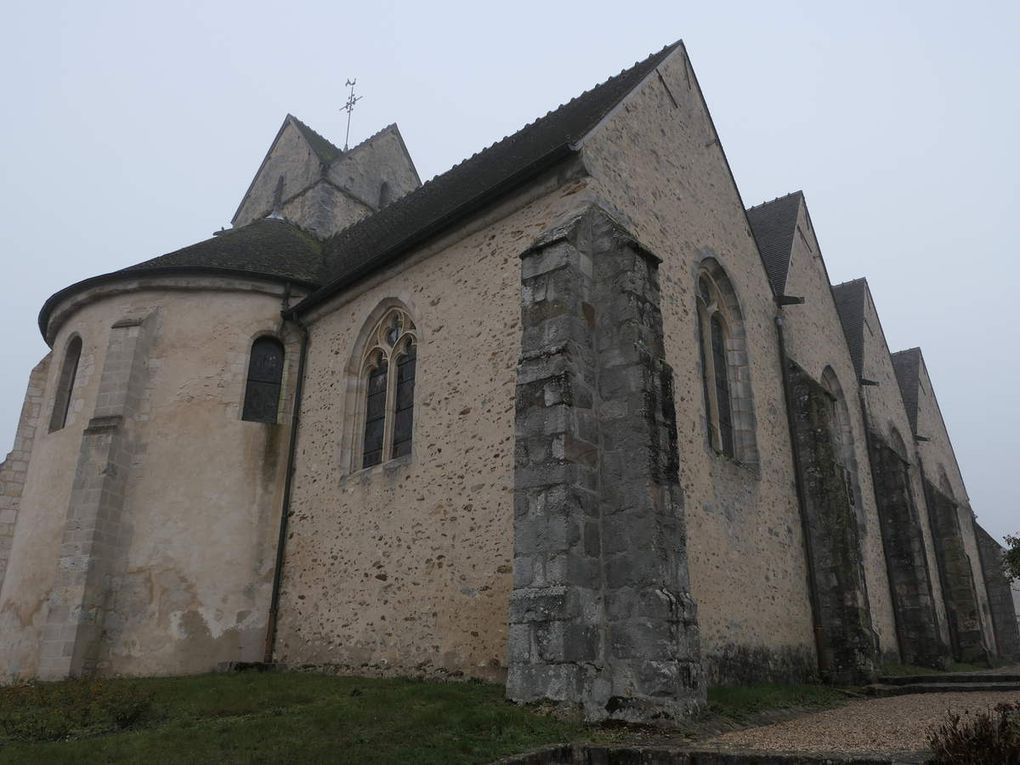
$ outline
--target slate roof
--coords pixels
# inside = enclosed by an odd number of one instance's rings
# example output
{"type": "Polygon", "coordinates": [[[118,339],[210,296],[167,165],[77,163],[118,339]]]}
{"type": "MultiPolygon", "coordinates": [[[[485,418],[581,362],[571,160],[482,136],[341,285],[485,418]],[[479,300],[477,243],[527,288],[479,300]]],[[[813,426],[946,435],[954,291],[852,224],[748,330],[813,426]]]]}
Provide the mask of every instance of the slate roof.
{"type": "Polygon", "coordinates": [[[864,311],[867,283],[865,279],[861,278],[839,284],[832,287],[832,293],[836,306],[850,353],[858,378],[863,378],[864,311]]]}
{"type": "Polygon", "coordinates": [[[56,293],[45,302],[39,314],[39,325],[45,338],[50,311],[65,297],[81,289],[118,278],[196,273],[249,276],[298,283],[307,288],[318,287],[321,268],[321,245],[312,235],[285,221],[266,218],[238,228],[228,230],[207,240],[126,268],[79,282],[56,293]]]}
{"type": "Polygon", "coordinates": [[[460,218],[492,201],[574,151],[573,144],[586,135],[614,107],[682,43],[677,42],[663,49],[464,161],[374,214],[327,240],[324,249],[324,287],[297,305],[298,312],[307,309],[361,277],[393,260],[410,248],[437,234],[460,218]]]}
{"type": "MultiPolygon", "coordinates": [[[[177,251],[114,272],[78,282],[51,296],[40,311],[39,323],[44,335],[51,310],[72,292],[103,282],[132,275],[184,272],[223,273],[265,277],[298,282],[315,290],[296,309],[308,308],[454,224],[458,220],[529,180],[537,173],[577,151],[576,143],[595,127],[599,121],[664,60],[682,45],[679,40],[476,154],[374,214],[320,244],[312,235],[282,220],[263,219],[177,251]]],[[[323,163],[330,163],[343,152],[293,116],[288,114],[323,163]]]]}
{"type": "Polygon", "coordinates": [[[917,436],[918,401],[921,349],[917,347],[893,353],[891,358],[912,432],[917,436]]]}
{"type": "Polygon", "coordinates": [[[784,295],[799,208],[803,200],[802,191],[795,191],[785,196],[747,209],[746,214],[763,261],[775,295],[784,295]]]}
{"type": "Polygon", "coordinates": [[[344,152],[291,114],[288,114],[288,118],[292,121],[324,165],[329,165],[344,152]]]}

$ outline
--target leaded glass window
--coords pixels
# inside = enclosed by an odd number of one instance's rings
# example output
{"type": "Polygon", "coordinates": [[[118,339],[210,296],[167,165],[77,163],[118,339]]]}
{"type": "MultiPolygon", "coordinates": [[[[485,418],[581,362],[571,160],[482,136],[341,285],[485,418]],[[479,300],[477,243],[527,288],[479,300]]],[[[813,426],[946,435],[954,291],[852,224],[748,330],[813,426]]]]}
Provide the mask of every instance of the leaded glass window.
{"type": "Polygon", "coordinates": [[[284,350],[282,344],[276,338],[266,336],[255,339],[251,349],[242,415],[242,420],[272,424],[277,422],[284,361],[284,350]]]}
{"type": "Polygon", "coordinates": [[[374,367],[369,370],[367,380],[366,410],[363,452],[363,467],[369,467],[378,464],[382,461],[383,447],[385,432],[386,410],[388,382],[388,366],[385,360],[379,359],[374,367]]]}
{"type": "Polygon", "coordinates": [[[726,340],[722,321],[718,313],[714,313],[711,318],[711,338],[713,365],[716,392],[717,420],[719,435],[719,447],[722,452],[730,456],[734,455],[728,363],[726,351],[726,340]]]}
{"type": "Polygon", "coordinates": [[[410,453],[413,424],[413,407],[416,361],[416,348],[412,340],[408,340],[404,352],[398,357],[394,413],[393,456],[395,458],[410,453]]]}
{"type": "Polygon", "coordinates": [[[363,415],[359,440],[361,452],[355,464],[363,468],[371,467],[387,460],[409,455],[412,450],[414,418],[414,395],[417,364],[417,337],[415,325],[405,311],[395,308],[385,314],[370,333],[362,367],[362,398],[361,409],[363,415]]]}

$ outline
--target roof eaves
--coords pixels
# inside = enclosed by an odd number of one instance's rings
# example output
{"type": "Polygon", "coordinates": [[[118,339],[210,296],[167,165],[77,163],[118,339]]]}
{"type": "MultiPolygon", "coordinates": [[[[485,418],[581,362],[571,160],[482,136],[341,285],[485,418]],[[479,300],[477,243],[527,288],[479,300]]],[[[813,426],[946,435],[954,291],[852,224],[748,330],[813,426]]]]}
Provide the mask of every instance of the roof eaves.
{"type": "Polygon", "coordinates": [[[269,273],[256,271],[245,271],[219,267],[190,265],[188,266],[171,266],[156,268],[147,268],[123,269],[91,277],[72,284],[52,294],[44,303],[38,315],[38,325],[44,341],[49,342],[47,330],[52,311],[68,297],[77,292],[111,283],[147,278],[156,278],[172,276],[198,275],[221,276],[273,282],[279,284],[291,283],[314,291],[319,285],[314,282],[299,278],[291,278],[269,273]]]}

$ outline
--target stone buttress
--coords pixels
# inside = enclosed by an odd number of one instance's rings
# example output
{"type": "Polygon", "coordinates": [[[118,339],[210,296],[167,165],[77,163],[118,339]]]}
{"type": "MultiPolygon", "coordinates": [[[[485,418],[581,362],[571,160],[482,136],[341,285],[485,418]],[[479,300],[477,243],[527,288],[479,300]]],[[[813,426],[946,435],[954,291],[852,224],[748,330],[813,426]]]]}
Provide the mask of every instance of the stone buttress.
{"type": "Polygon", "coordinates": [[[1020,659],[1020,631],[1010,585],[1010,581],[1006,576],[1004,564],[1004,549],[988,532],[975,522],[975,533],[979,551],[982,571],[985,580],[996,643],[996,652],[999,657],[1005,659],[1020,659]]]}
{"type": "Polygon", "coordinates": [[[133,419],[138,413],[146,390],[148,347],[152,339],[154,318],[118,320],[111,328],[94,412],[83,433],[48,612],[41,650],[39,675],[43,679],[56,679],[95,672],[100,655],[105,617],[111,598],[110,583],[126,548],[130,524],[122,517],[126,484],[133,453],[133,419]]]}
{"type": "Polygon", "coordinates": [[[869,456],[873,476],[881,530],[887,558],[887,568],[896,611],[897,630],[903,663],[938,668],[946,668],[950,650],[940,635],[933,591],[918,508],[911,488],[910,463],[877,433],[872,431],[869,435],[869,456]]]}
{"type": "Polygon", "coordinates": [[[837,425],[830,394],[793,361],[787,360],[790,373],[794,436],[797,440],[797,466],[802,484],[806,534],[810,536],[807,549],[812,558],[811,567],[818,611],[815,616],[819,638],[819,650],[824,653],[819,663],[828,681],[840,684],[859,684],[873,679],[877,666],[877,642],[873,630],[856,512],[852,504],[853,489],[848,486],[836,460],[834,433],[837,425]]]}
{"type": "Polygon", "coordinates": [[[33,446],[41,425],[44,390],[52,354],[48,353],[32,370],[16,432],[14,448],[0,465],[0,593],[2,593],[6,570],[12,548],[15,527],[33,446]]]}
{"type": "Polygon", "coordinates": [[[979,663],[988,660],[988,648],[984,643],[980,611],[971,562],[964,545],[957,502],[925,478],[923,483],[940,577],[945,601],[953,654],[956,661],[967,663],[979,663]]]}
{"type": "Polygon", "coordinates": [[[510,603],[507,695],[515,701],[553,700],[583,704],[588,718],[644,719],[679,716],[704,702],[696,608],[689,587],[671,370],[664,360],[657,259],[647,252],[602,211],[592,207],[562,227],[550,231],[522,256],[522,345],[516,393],[516,440],[514,585],[510,603]]]}

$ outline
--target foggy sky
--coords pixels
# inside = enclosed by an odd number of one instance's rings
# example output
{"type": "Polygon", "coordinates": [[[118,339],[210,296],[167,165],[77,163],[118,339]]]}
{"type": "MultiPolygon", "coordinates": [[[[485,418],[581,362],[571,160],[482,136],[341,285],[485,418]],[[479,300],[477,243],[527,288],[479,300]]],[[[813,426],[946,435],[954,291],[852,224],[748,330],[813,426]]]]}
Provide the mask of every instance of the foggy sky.
{"type": "Polygon", "coordinates": [[[29,370],[47,352],[35,321],[44,298],[76,280],[123,267],[201,240],[228,222],[288,111],[342,146],[345,79],[355,77],[364,99],[353,114],[351,144],[397,121],[423,180],[433,176],[670,42],[683,37],[747,206],[803,189],[832,281],[868,277],[892,351],[921,345],[979,521],[995,536],[1020,530],[1016,437],[1020,430],[1020,343],[1016,340],[1020,237],[1017,231],[1020,3],[799,3],[467,3],[205,2],[97,2],[8,3],[0,33],[4,112],[0,127],[0,252],[6,294],[0,308],[6,338],[0,387],[0,456],[12,443],[29,370]]]}

